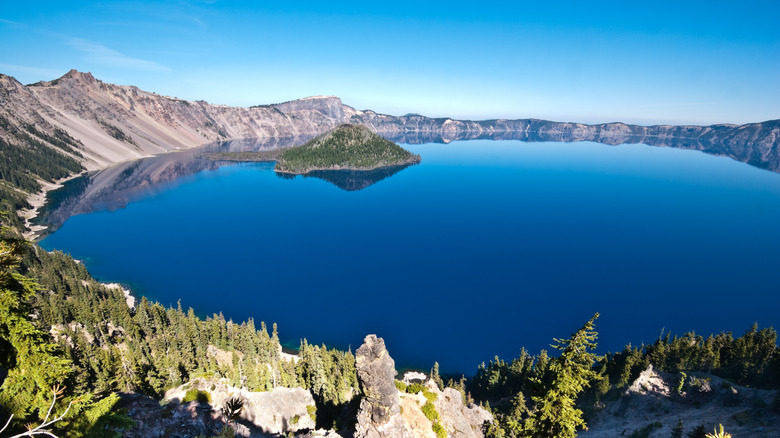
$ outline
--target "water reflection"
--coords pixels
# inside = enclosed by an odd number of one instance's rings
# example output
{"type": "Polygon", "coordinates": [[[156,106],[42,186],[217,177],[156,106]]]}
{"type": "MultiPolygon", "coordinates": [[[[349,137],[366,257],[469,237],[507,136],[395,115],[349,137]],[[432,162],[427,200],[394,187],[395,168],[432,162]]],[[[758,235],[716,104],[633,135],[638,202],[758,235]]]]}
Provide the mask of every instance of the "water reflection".
{"type": "MultiPolygon", "coordinates": [[[[390,177],[413,164],[404,164],[406,165],[389,166],[367,171],[355,170],[315,170],[303,175],[303,177],[312,177],[324,180],[346,191],[355,191],[364,189],[382,180],[390,177]]],[[[276,173],[280,178],[289,179],[294,179],[296,175],[284,173],[276,173]]]]}
{"type": "MultiPolygon", "coordinates": [[[[229,163],[214,161],[200,156],[205,153],[223,152],[265,151],[302,144],[314,136],[300,136],[260,139],[243,139],[214,143],[200,148],[175,152],[132,162],[121,163],[70,181],[61,189],[50,193],[48,203],[39,213],[36,224],[47,226],[49,234],[56,230],[71,216],[102,210],[112,211],[124,207],[131,201],[155,194],[181,183],[183,178],[205,170],[212,170],[229,163]]],[[[467,130],[414,132],[397,134],[378,133],[391,141],[408,144],[441,143],[463,140],[517,140],[527,142],[569,142],[590,141],[612,145],[639,143],[654,146],[697,150],[710,154],[724,156],[762,168],[780,172],[780,149],[763,147],[754,141],[757,134],[743,138],[733,135],[725,137],[719,134],[690,136],[681,131],[666,135],[634,135],[630,130],[623,133],[608,132],[584,133],[577,131],[546,131],[539,129],[480,132],[467,130]]],[[[396,166],[370,171],[314,171],[305,176],[319,178],[329,182],[344,190],[354,191],[363,189],[395,174],[409,166],[396,166]]]]}
{"type": "Polygon", "coordinates": [[[719,130],[714,127],[696,127],[696,131],[688,132],[685,126],[673,127],[672,132],[638,135],[631,130],[632,126],[627,125],[625,132],[605,131],[552,130],[536,129],[520,130],[473,131],[466,130],[450,131],[445,130],[399,133],[378,133],[386,138],[397,143],[413,144],[436,143],[449,143],[453,141],[474,140],[516,140],[526,142],[574,142],[589,141],[610,145],[633,144],[642,144],[659,147],[668,147],[701,151],[712,155],[725,156],[764,169],[780,173],[780,149],[760,140],[766,136],[773,136],[780,128],[780,121],[764,122],[770,132],[753,132],[746,128],[743,132],[730,132],[726,126],[719,130]],[[711,131],[706,133],[698,132],[707,129],[711,131]]]}
{"type": "Polygon", "coordinates": [[[35,223],[49,227],[47,233],[54,232],[71,216],[98,211],[112,211],[125,207],[129,202],[159,193],[181,183],[184,178],[205,170],[213,170],[226,164],[201,157],[203,153],[218,152],[237,152],[270,150],[302,144],[312,136],[300,136],[265,139],[246,139],[218,142],[199,148],[174,152],[134,161],[119,163],[110,167],[66,182],[63,188],[49,193],[47,203],[40,211],[35,223]]]}

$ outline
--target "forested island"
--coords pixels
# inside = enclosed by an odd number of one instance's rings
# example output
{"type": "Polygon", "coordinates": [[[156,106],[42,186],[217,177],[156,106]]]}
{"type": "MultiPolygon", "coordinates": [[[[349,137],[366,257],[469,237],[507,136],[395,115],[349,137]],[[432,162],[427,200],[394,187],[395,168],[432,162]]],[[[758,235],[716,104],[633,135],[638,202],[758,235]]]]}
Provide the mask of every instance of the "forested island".
{"type": "Polygon", "coordinates": [[[398,145],[376,134],[364,126],[358,125],[344,124],[310,140],[299,146],[269,151],[243,152],[223,152],[204,154],[206,158],[221,161],[260,162],[276,161],[275,172],[301,175],[316,171],[342,170],[361,171],[370,171],[386,167],[401,166],[420,163],[420,156],[409,152],[398,145]]]}

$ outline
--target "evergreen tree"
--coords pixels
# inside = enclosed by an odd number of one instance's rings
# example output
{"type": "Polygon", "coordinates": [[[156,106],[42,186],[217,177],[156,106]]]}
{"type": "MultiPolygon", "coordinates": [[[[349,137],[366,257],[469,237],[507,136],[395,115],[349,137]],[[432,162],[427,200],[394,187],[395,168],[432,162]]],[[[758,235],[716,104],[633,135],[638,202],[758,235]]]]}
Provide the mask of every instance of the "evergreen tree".
{"type": "Polygon", "coordinates": [[[596,313],[585,325],[567,340],[556,339],[552,346],[562,352],[559,357],[552,359],[548,370],[549,382],[544,395],[532,397],[536,408],[535,413],[525,421],[524,429],[528,431],[533,438],[546,438],[550,437],[563,438],[575,437],[577,429],[583,427],[582,411],[576,408],[575,403],[578,396],[598,375],[592,368],[598,356],[591,352],[596,346],[597,333],[594,329],[594,323],[600,314],[596,313]]]}
{"type": "Polygon", "coordinates": [[[440,390],[444,390],[444,383],[439,373],[439,363],[435,361],[433,368],[431,369],[430,376],[431,380],[435,383],[440,390]]]}
{"type": "Polygon", "coordinates": [[[707,438],[706,436],[706,432],[705,428],[703,424],[697,426],[690,432],[687,435],[688,438],[707,438]]]}
{"type": "Polygon", "coordinates": [[[671,438],[683,438],[683,434],[684,430],[683,425],[683,421],[679,418],[677,425],[673,428],[671,436],[671,438]]]}
{"type": "MultiPolygon", "coordinates": [[[[0,240],[0,367],[7,369],[8,374],[0,388],[0,404],[8,409],[18,418],[24,418],[36,409],[43,414],[48,407],[51,388],[65,379],[70,371],[70,362],[56,354],[56,346],[47,342],[47,334],[36,327],[30,319],[31,310],[29,303],[38,286],[33,281],[15,272],[20,262],[22,253],[26,246],[26,242],[4,235],[0,240]]],[[[2,228],[1,233],[7,232],[2,228]]]]}

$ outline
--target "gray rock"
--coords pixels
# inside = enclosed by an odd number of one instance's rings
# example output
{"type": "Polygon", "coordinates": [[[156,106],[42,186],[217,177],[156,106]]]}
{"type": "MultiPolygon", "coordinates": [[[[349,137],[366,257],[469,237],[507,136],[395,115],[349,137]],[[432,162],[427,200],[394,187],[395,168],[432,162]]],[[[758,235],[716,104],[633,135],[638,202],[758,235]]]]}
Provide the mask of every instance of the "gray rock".
{"type": "Polygon", "coordinates": [[[436,408],[440,415],[442,426],[448,431],[448,435],[453,438],[482,438],[484,435],[482,431],[482,427],[485,422],[491,422],[493,419],[491,414],[478,406],[473,405],[467,406],[464,404],[462,394],[453,388],[445,388],[439,395],[435,403],[436,408]]]}
{"type": "Polygon", "coordinates": [[[397,374],[394,361],[387,351],[383,340],[375,335],[368,335],[365,339],[363,344],[356,352],[356,367],[363,395],[358,413],[355,434],[356,438],[410,437],[411,435],[400,413],[399,395],[394,383],[394,379],[397,374]]]}
{"type": "MultiPolygon", "coordinates": [[[[365,339],[364,343],[356,352],[356,366],[361,387],[364,395],[365,407],[369,412],[371,420],[376,425],[386,424],[392,415],[399,413],[399,396],[394,384],[394,379],[396,375],[394,360],[389,356],[383,340],[375,335],[368,335],[365,339]]],[[[363,403],[360,408],[363,410],[363,403]]]]}
{"type": "Polygon", "coordinates": [[[238,423],[234,427],[237,436],[277,435],[312,430],[316,427],[312,416],[316,405],[310,392],[302,388],[287,388],[279,387],[269,392],[252,392],[230,386],[221,380],[198,378],[186,384],[167,391],[163,401],[168,402],[168,409],[173,411],[172,419],[177,420],[186,419],[187,423],[181,427],[192,428],[197,431],[214,430],[222,427],[221,409],[229,399],[236,397],[244,403],[238,423]],[[193,389],[207,393],[211,400],[208,404],[193,402],[181,404],[187,392],[193,389]]]}

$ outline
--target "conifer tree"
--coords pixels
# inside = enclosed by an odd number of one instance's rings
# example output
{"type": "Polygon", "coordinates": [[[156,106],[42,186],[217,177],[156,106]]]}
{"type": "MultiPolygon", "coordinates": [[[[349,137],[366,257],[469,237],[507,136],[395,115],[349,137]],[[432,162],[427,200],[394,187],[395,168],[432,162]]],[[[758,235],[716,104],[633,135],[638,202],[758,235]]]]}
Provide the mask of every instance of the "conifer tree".
{"type": "MultiPolygon", "coordinates": [[[[27,243],[18,239],[2,236],[0,240],[0,366],[8,370],[8,374],[0,388],[0,404],[10,410],[17,418],[25,417],[36,409],[44,413],[49,403],[50,388],[63,381],[70,371],[70,362],[56,354],[56,346],[47,342],[47,334],[35,326],[30,319],[31,309],[28,305],[38,286],[28,278],[15,272],[27,243]]],[[[6,233],[4,228],[0,233],[6,233]]]]}
{"type": "Polygon", "coordinates": [[[524,429],[534,438],[546,438],[550,437],[563,438],[575,437],[577,429],[583,427],[582,411],[575,407],[577,396],[599,375],[592,369],[597,357],[590,351],[596,348],[597,333],[594,329],[594,323],[600,314],[596,313],[585,325],[567,340],[556,339],[552,347],[561,351],[561,355],[551,360],[548,370],[549,382],[543,395],[531,397],[535,404],[535,413],[525,421],[524,429]]]}

